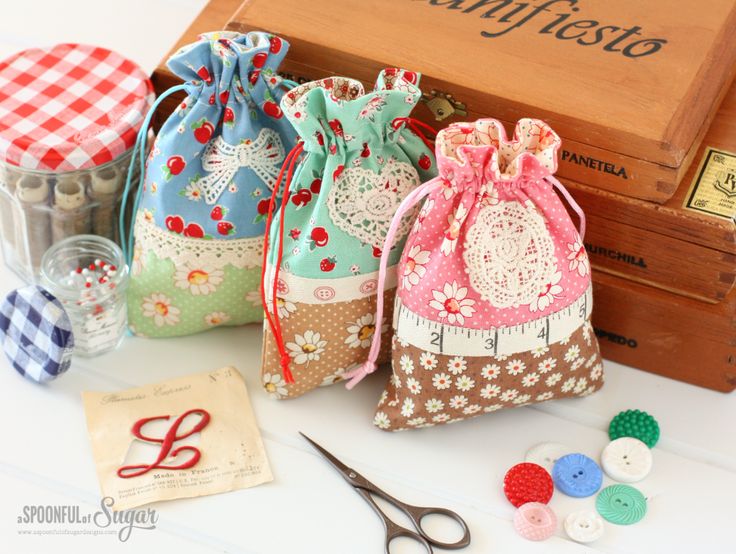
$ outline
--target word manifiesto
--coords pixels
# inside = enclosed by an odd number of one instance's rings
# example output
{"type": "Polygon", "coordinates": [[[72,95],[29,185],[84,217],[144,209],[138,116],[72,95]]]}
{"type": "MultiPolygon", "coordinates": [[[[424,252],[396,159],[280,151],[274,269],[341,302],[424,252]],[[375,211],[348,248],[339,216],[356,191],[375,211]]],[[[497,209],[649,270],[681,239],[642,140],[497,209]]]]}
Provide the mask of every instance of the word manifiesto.
{"type": "Polygon", "coordinates": [[[641,26],[610,25],[593,19],[581,19],[573,16],[580,11],[579,0],[544,0],[540,2],[533,0],[524,1],[506,0],[428,0],[430,5],[478,16],[483,19],[491,20],[488,30],[481,31],[481,35],[486,38],[497,38],[524,26],[539,25],[537,33],[552,36],[557,39],[573,41],[582,46],[590,46],[599,45],[604,51],[619,53],[628,58],[638,58],[655,54],[668,42],[664,39],[643,37],[641,26]]]}

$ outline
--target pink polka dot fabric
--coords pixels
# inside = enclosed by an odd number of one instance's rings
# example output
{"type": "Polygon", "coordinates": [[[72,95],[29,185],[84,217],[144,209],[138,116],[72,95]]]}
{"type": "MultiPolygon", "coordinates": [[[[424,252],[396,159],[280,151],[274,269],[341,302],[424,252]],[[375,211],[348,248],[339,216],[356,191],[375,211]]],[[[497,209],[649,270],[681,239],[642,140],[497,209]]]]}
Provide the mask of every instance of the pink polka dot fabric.
{"type": "Polygon", "coordinates": [[[516,325],[543,317],[567,307],[581,297],[590,286],[590,265],[578,231],[548,178],[556,171],[560,139],[545,122],[533,119],[522,119],[517,124],[512,138],[507,138],[503,125],[494,119],[482,119],[472,123],[454,123],[438,134],[436,148],[440,183],[428,196],[409,236],[399,266],[399,298],[404,307],[432,321],[473,329],[489,329],[516,325]]]}

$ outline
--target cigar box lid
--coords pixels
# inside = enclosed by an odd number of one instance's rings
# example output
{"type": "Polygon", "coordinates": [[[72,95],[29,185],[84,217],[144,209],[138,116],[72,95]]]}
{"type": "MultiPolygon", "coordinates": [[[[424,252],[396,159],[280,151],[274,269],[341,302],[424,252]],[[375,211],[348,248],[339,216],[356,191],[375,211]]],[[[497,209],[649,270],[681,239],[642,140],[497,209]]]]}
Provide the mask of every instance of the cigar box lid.
{"type": "MultiPolygon", "coordinates": [[[[676,0],[597,2],[590,0],[531,0],[523,3],[510,0],[343,0],[339,2],[323,0],[248,0],[227,26],[234,30],[264,29],[284,37],[292,44],[287,62],[316,78],[328,73],[346,74],[370,83],[382,66],[399,66],[423,73],[422,88],[451,101],[455,114],[438,125],[443,126],[451,121],[490,116],[512,123],[523,116],[540,117],[552,125],[565,142],[593,146],[601,153],[643,160],[666,170],[680,168],[702,138],[701,130],[731,81],[736,55],[736,1],[714,0],[706,3],[676,0]]],[[[623,194],[662,202],[675,191],[675,180],[658,192],[656,174],[651,183],[620,179],[623,194]]],[[[598,172],[610,168],[597,163],[598,172]]]]}
{"type": "Polygon", "coordinates": [[[60,44],[47,48],[33,48],[18,53],[0,62],[0,161],[27,169],[58,172],[92,168],[112,161],[134,146],[138,130],[154,99],[153,86],[143,70],[133,62],[114,52],[95,46],[76,44],[60,44]]]}

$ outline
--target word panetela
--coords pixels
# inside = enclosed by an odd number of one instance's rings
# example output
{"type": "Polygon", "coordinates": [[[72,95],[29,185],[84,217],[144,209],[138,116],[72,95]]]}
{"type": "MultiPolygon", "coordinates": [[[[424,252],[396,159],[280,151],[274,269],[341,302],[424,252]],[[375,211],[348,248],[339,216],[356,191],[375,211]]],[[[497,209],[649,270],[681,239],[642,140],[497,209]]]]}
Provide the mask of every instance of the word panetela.
{"type": "Polygon", "coordinates": [[[607,24],[594,19],[582,19],[574,16],[580,12],[579,0],[548,0],[540,2],[529,1],[525,2],[510,0],[429,0],[430,5],[477,16],[488,21],[488,29],[479,33],[486,38],[496,38],[507,34],[516,29],[523,28],[536,27],[539,34],[550,35],[559,40],[573,41],[582,46],[600,45],[604,51],[619,53],[628,58],[637,58],[654,54],[660,50],[668,41],[661,38],[647,38],[642,34],[643,28],[637,25],[607,24]]]}

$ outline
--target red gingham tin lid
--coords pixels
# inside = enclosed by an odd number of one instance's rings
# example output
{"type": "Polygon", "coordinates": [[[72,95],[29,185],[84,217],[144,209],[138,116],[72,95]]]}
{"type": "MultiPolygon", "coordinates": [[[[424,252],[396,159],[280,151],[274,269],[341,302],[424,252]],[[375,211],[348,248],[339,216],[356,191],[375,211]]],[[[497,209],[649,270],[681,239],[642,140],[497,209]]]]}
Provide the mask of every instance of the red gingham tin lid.
{"type": "Polygon", "coordinates": [[[24,50],[0,63],[0,160],[21,168],[59,172],[91,168],[111,161],[133,147],[137,132],[154,98],[153,85],[140,67],[118,54],[103,48],[77,44],[60,44],[49,48],[24,50]]]}

